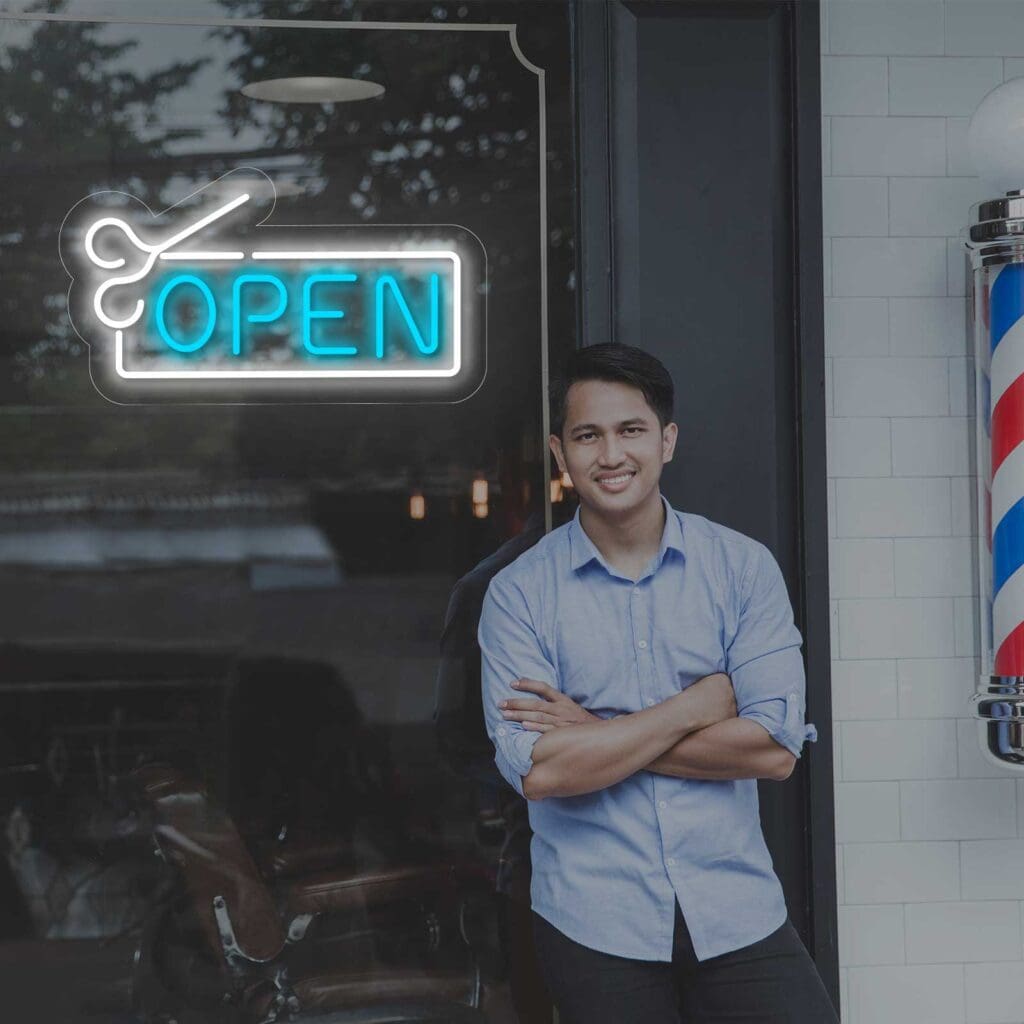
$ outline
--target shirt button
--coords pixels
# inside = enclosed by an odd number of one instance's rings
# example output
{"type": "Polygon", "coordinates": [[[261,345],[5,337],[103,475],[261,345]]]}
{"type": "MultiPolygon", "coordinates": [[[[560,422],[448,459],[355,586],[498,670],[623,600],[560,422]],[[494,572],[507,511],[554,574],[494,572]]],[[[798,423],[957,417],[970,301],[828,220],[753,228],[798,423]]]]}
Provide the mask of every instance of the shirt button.
{"type": "Polygon", "coordinates": [[[646,649],[647,645],[648,647],[647,641],[643,640],[639,641],[638,646],[642,649],[646,649]]]}
{"type": "Polygon", "coordinates": [[[670,867],[674,867],[676,863],[675,858],[670,857],[665,860],[666,865],[670,867]]]}
{"type": "Polygon", "coordinates": [[[652,706],[655,704],[655,700],[652,698],[648,698],[645,702],[648,707],[652,706]]]}
{"type": "Polygon", "coordinates": [[[667,802],[664,800],[659,800],[658,804],[659,808],[663,809],[667,808],[667,802]]]}
{"type": "Polygon", "coordinates": [[[502,736],[503,736],[507,733],[506,732],[505,728],[501,727],[500,726],[497,730],[497,735],[502,736]]]}

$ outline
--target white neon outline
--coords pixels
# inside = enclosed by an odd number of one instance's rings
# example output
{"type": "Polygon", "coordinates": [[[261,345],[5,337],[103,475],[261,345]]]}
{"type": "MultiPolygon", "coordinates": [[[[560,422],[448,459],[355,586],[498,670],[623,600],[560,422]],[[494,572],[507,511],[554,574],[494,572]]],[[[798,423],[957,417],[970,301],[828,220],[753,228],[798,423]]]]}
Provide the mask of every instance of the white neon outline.
{"type": "Polygon", "coordinates": [[[233,370],[161,371],[127,370],[124,365],[124,329],[115,329],[115,369],[119,377],[126,380],[141,379],[167,380],[210,379],[240,380],[273,379],[383,379],[394,378],[417,379],[450,378],[457,376],[461,370],[461,257],[453,250],[421,250],[409,252],[398,250],[374,250],[352,251],[345,250],[289,251],[252,253],[252,259],[350,259],[450,259],[453,265],[452,280],[451,318],[453,325],[453,366],[439,370],[371,370],[361,369],[339,370],[233,370]]]}
{"type": "Polygon", "coordinates": [[[115,217],[104,217],[93,223],[86,232],[84,243],[86,254],[90,261],[102,269],[117,269],[126,264],[124,258],[106,260],[96,252],[93,244],[96,233],[106,227],[117,226],[137,249],[148,254],[141,268],[133,274],[109,278],[98,287],[93,297],[93,310],[99,320],[105,325],[116,330],[122,330],[133,325],[141,318],[144,308],[144,300],[137,300],[134,313],[126,319],[116,320],[107,317],[102,308],[102,299],[110,288],[138,282],[150,272],[157,258],[172,247],[248,201],[250,197],[249,193],[244,193],[213,211],[158,245],[151,245],[142,241],[125,221],[115,217]]]}
{"type": "Polygon", "coordinates": [[[240,251],[180,251],[161,253],[159,258],[165,261],[210,260],[223,261],[244,259],[245,254],[240,251]]]}

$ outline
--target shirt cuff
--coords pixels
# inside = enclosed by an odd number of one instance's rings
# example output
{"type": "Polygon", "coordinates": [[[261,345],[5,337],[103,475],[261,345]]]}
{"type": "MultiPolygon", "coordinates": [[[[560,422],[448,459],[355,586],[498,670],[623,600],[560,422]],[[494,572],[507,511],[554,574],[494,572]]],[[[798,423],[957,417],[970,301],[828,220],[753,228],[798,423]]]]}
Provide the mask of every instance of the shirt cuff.
{"type": "Polygon", "coordinates": [[[800,757],[805,741],[816,742],[818,738],[818,731],[813,723],[804,723],[799,693],[791,691],[784,700],[777,698],[755,704],[741,713],[740,716],[756,721],[764,727],[775,741],[788,750],[796,757],[800,757]],[[784,703],[786,711],[781,710],[784,703]]]}
{"type": "Polygon", "coordinates": [[[528,775],[533,765],[532,751],[534,746],[543,733],[503,724],[498,726],[495,731],[495,763],[502,775],[520,796],[524,796],[522,777],[528,775]]]}

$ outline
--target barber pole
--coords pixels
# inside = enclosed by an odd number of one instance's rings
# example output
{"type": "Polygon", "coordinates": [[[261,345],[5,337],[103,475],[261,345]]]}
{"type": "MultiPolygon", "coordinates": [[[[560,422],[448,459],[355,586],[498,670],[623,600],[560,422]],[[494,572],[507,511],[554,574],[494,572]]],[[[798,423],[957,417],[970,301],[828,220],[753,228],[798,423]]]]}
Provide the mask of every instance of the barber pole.
{"type": "Polygon", "coordinates": [[[989,330],[991,337],[991,442],[992,448],[991,519],[994,673],[1001,676],[1024,676],[1024,506],[1024,329],[1024,264],[1011,264],[997,269],[989,289],[989,330]]]}
{"type": "Polygon", "coordinates": [[[981,681],[972,703],[984,754],[1006,768],[1024,771],[1024,242],[1024,197],[1009,193],[1005,198],[983,202],[974,207],[966,244],[972,259],[970,318],[975,344],[977,443],[979,612],[981,651],[981,681]]]}

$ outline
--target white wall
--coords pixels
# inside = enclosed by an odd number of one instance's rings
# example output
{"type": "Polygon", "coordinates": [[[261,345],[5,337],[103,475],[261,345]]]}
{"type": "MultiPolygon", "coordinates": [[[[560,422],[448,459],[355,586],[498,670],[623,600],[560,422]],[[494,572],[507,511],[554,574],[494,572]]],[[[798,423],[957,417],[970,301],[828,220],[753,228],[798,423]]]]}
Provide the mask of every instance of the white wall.
{"type": "Polygon", "coordinates": [[[1024,75],[1024,1],[826,0],[822,12],[823,137],[828,450],[840,959],[844,1024],[989,1024],[1024,1021],[1024,887],[1024,780],[983,762],[966,705],[977,678],[976,581],[972,564],[975,482],[970,476],[969,445],[973,444],[973,358],[964,333],[965,271],[958,235],[971,203],[986,197],[966,158],[966,120],[984,94],[1005,79],[1024,75]]]}

